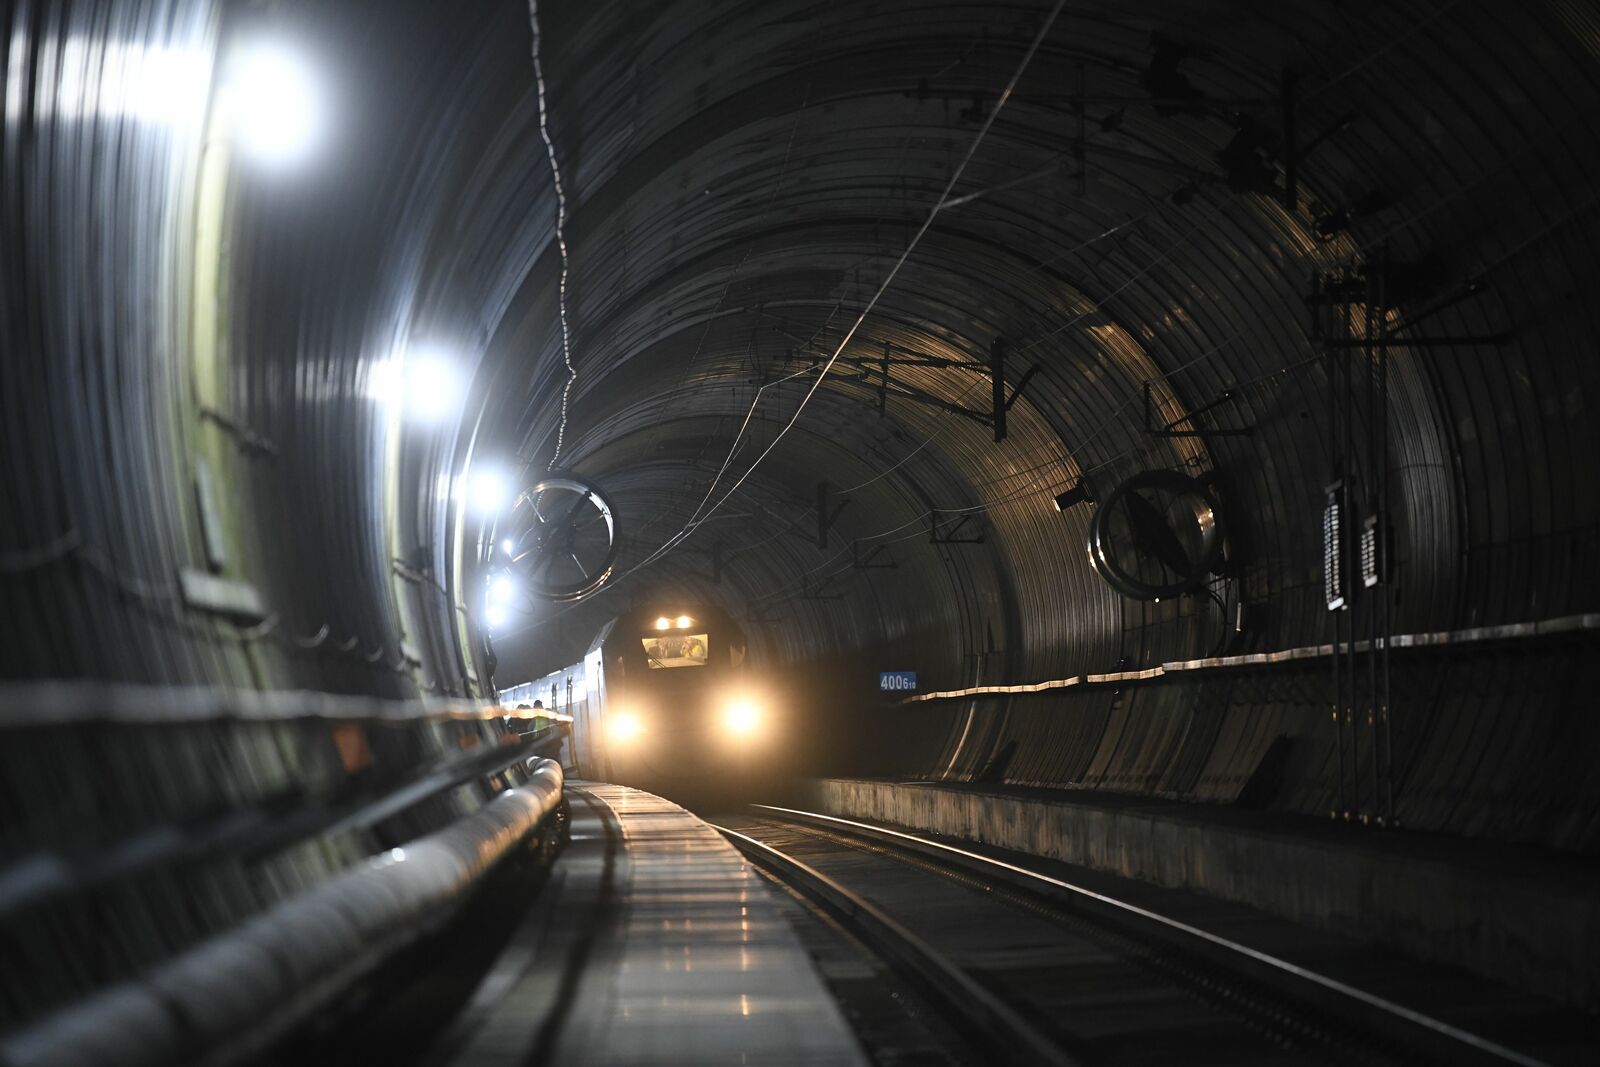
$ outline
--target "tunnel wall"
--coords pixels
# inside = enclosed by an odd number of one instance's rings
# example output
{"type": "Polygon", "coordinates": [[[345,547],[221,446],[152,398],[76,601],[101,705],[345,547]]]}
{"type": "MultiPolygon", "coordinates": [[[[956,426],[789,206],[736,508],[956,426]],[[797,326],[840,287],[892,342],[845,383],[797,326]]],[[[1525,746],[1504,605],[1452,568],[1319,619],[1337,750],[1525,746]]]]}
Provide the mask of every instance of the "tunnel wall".
{"type": "Polygon", "coordinates": [[[0,12],[0,517],[0,957],[0,1030],[130,976],[376,853],[471,812],[517,781],[520,770],[471,776],[379,818],[339,822],[371,802],[505,740],[501,722],[373,723],[368,704],[348,722],[310,710],[327,692],[395,698],[471,694],[475,687],[452,627],[460,606],[446,562],[463,431],[458,410],[441,424],[409,425],[373,399],[374,368],[411,347],[467,336],[451,353],[465,393],[471,384],[486,302],[442,299],[424,269],[439,207],[461,191],[451,155],[416,154],[416,141],[489,137],[494,131],[458,125],[442,101],[470,110],[506,71],[474,65],[484,36],[523,25],[514,9],[465,18],[425,3],[403,12],[312,4],[262,6],[189,0],[29,0],[0,12]],[[329,102],[328,131],[306,169],[264,167],[237,149],[219,101],[234,45],[278,38],[301,50],[329,102]],[[231,690],[270,690],[307,707],[289,721],[113,722],[125,686],[150,687],[154,704],[229,703],[231,690]],[[80,680],[105,686],[28,688],[38,680],[80,680]],[[195,596],[196,580],[226,595],[195,596]]]}
{"type": "MultiPolygon", "coordinates": [[[[536,636],[646,592],[710,598],[763,621],[764,645],[795,679],[851,676],[827,729],[883,774],[1006,780],[1236,803],[1249,782],[1279,777],[1266,805],[1321,816],[1338,806],[1329,680],[1311,674],[887,711],[870,691],[874,669],[917,669],[924,689],[1028,681],[1328,642],[1321,558],[1324,488],[1339,472],[1331,363],[1312,332],[1311,275],[1365,259],[1395,263],[1389,308],[1371,309],[1388,342],[1388,499],[1376,501],[1379,456],[1356,449],[1362,510],[1383,504],[1393,525],[1394,633],[1534,621],[1594,610],[1600,586],[1589,405],[1596,392],[1595,276],[1596,20],[1582,4],[1510,8],[1289,5],[1193,10],[1076,7],[1063,14],[957,190],[977,197],[940,217],[842,353],[865,364],[884,349],[980,361],[996,336],[1013,340],[1011,380],[1038,363],[1003,443],[949,405],[983,407],[986,381],[933,365],[896,369],[895,382],[922,395],[877,408],[876,380],[850,364],[813,395],[775,380],[829,357],[915,230],[1041,23],[1043,9],[877,4],[825,12],[673,5],[642,19],[614,10],[547,5],[552,128],[575,201],[576,465],[616,487],[635,561],[690,522],[756,398],[732,471],[739,474],[806,401],[805,416],[726,507],[747,515],[743,539],[707,523],[671,554],[590,605],[526,623],[536,636]],[[1101,496],[1140,469],[1184,470],[1214,487],[1230,534],[1226,560],[1206,591],[1153,604],[1120,599],[1088,569],[1083,546],[1089,506],[1057,514],[1050,497],[1082,479],[1101,496]],[[764,553],[733,586],[708,580],[708,541],[720,536],[764,553]],[[822,478],[849,504],[820,548],[807,543],[808,490],[822,478]],[[1298,199],[1284,207],[1283,70],[1296,74],[1298,199]],[[1084,127],[1072,102],[1087,83],[1088,175],[1077,181],[1071,155],[1084,127]],[[1146,433],[1141,392],[1151,382],[1157,424],[1198,426],[1190,437],[1146,433]],[[803,530],[791,536],[747,519],[756,499],[803,530]],[[961,544],[906,520],[932,513],[940,533],[966,514],[961,544]],[[896,570],[862,569],[852,558],[880,546],[896,570]],[[1159,88],[1208,103],[1139,106],[1159,88]],[[1266,175],[1230,168],[1241,142],[1266,175]],[[1156,57],[1176,42],[1180,81],[1156,57]]],[[[1592,782],[1563,751],[1593,751],[1569,648],[1534,647],[1395,666],[1395,814],[1407,826],[1594,848],[1592,782]]],[[[500,413],[488,412],[527,455],[549,454],[550,406],[500,413]]],[[[523,341],[553,314],[550,286],[523,293],[523,341]]],[[[1357,394],[1354,433],[1364,439],[1379,411],[1357,394]]],[[[507,657],[532,671],[547,640],[507,657]]],[[[1339,371],[1361,383],[1371,368],[1353,353],[1339,371]]],[[[1341,336],[1369,313],[1357,301],[1341,336]]]]}
{"type": "MultiPolygon", "coordinates": [[[[458,722],[382,722],[368,716],[370,706],[324,709],[320,715],[272,720],[222,714],[206,721],[103,722],[12,731],[0,751],[0,945],[7,962],[0,984],[0,1029],[8,1030],[98,989],[115,985],[376,854],[404,844],[470,813],[527,778],[522,760],[492,774],[470,775],[458,767],[473,756],[492,760],[506,738],[500,719],[458,722]],[[455,756],[460,780],[404,805],[382,804],[426,774],[449,774],[455,756]]],[[[33,710],[46,719],[46,692],[36,692],[33,710]]],[[[17,711],[18,692],[3,693],[8,714],[17,711]]],[[[110,706],[103,691],[87,700],[100,711],[110,706]]],[[[185,704],[178,695],[162,711],[185,704]]]]}
{"type": "MultiPolygon", "coordinates": [[[[623,516],[623,557],[611,589],[578,607],[537,608],[495,639],[505,684],[552,668],[631,598],[708,597],[749,621],[762,661],[793,679],[828,678],[826,735],[891,774],[1019,779],[1232,802],[1279,734],[1296,754],[1271,805],[1321,815],[1331,788],[1315,678],[1289,696],[1202,685],[943,708],[906,721],[876,708],[875,669],[916,669],[925,688],[1034,680],[1326,641],[1319,521],[1332,457],[1330,385],[1304,301],[1311,274],[1372,254],[1416,268],[1392,310],[1390,429],[1397,632],[1537,620],[1597,607],[1595,348],[1596,17],[1585,4],[1427,6],[1072,6],[1052,28],[955,194],[855,335],[844,340],[980,130],[1048,10],[1036,4],[655,5],[543,4],[550,132],[568,189],[575,378],[563,463],[604,484],[623,516]],[[1211,480],[1230,527],[1227,563],[1206,594],[1141,605],[1115,595],[1085,564],[1086,506],[1056,513],[1051,497],[1082,479],[1101,495],[1142,469],[1177,469],[1211,480]],[[980,419],[988,383],[973,368],[998,336],[1012,341],[1011,385],[1037,363],[1000,443],[980,419]],[[1299,198],[1284,207],[1285,151],[1274,139],[1284,68],[1298,74],[1299,198]],[[771,454],[690,538],[649,568],[629,572],[746,470],[771,445],[771,454]],[[874,379],[851,366],[884,347],[932,359],[900,368],[880,413],[874,379]],[[1198,419],[1197,437],[1160,438],[1145,431],[1144,384],[1162,424],[1198,419]],[[817,544],[811,500],[820,481],[841,511],[817,544]],[[849,359],[813,394],[803,372],[838,351],[849,359]],[[715,582],[708,557],[719,540],[732,560],[715,582]]],[[[3,279],[5,420],[3,674],[410,695],[484,690],[479,570],[452,557],[477,534],[460,509],[459,476],[470,454],[538,470],[553,460],[563,371],[553,199],[521,5],[277,5],[272,25],[308,41],[339,102],[333,150],[300,177],[253,174],[194,126],[132,114],[120,97],[129,55],[192,60],[205,80],[237,25],[212,3],[16,4],[7,23],[3,279]],[[377,364],[429,344],[454,354],[470,384],[458,421],[396,429],[368,395],[377,364]],[[185,569],[250,583],[264,602],[259,616],[194,610],[178,584],[185,569]],[[219,515],[222,553],[208,547],[205,510],[219,515]]],[[[1582,728],[1572,675],[1534,654],[1494,651],[1458,669],[1422,668],[1402,679],[1400,803],[1410,825],[1594,846],[1589,822],[1545,819],[1566,800],[1587,811],[1588,772],[1559,761],[1534,796],[1526,780],[1582,728]]]]}
{"type": "MultiPolygon", "coordinates": [[[[393,19],[334,5],[279,5],[271,11],[192,0],[20,3],[5,18],[4,239],[0,244],[5,357],[0,364],[5,429],[4,528],[0,532],[0,676],[407,695],[481,692],[454,627],[463,603],[448,562],[459,511],[461,456],[470,445],[471,380],[495,307],[470,285],[465,296],[439,284],[429,266],[439,227],[460,235],[449,211],[481,150],[498,132],[497,114],[480,106],[508,74],[521,85],[527,69],[513,53],[502,67],[479,64],[484,40],[526,27],[517,11],[486,8],[466,18],[419,3],[393,19]],[[325,128],[305,159],[285,164],[255,159],[240,147],[227,102],[231,57],[261,40],[284,43],[311,72],[325,128]],[[386,364],[441,350],[462,401],[433,423],[378,396],[386,364]],[[195,597],[185,581],[224,587],[225,601],[195,597]],[[415,153],[420,138],[458,149],[415,153]]],[[[482,243],[480,264],[526,253],[482,243]]]]}
{"type": "MultiPolygon", "coordinates": [[[[1374,760],[1374,728],[1360,722],[1360,746],[1345,740],[1343,754],[1330,723],[1328,662],[1304,664],[1274,671],[1226,670],[1205,681],[1110,685],[1072,693],[940,702],[885,710],[899,736],[926,731],[929,720],[955,718],[946,748],[926,763],[934,778],[1114,792],[1326,816],[1349,810],[1356,782],[1367,799],[1392,777],[1397,826],[1592,849],[1600,803],[1587,763],[1599,739],[1587,707],[1583,661],[1595,651],[1592,638],[1582,637],[1555,645],[1417,654],[1395,673],[1392,773],[1374,760]],[[1062,731],[1073,731],[1074,744],[1052,743],[1062,731]],[[1342,777],[1339,759],[1351,762],[1342,777]],[[1339,793],[1342,778],[1351,797],[1339,793]]],[[[867,770],[883,776],[902,772],[895,761],[881,759],[867,770]]]]}

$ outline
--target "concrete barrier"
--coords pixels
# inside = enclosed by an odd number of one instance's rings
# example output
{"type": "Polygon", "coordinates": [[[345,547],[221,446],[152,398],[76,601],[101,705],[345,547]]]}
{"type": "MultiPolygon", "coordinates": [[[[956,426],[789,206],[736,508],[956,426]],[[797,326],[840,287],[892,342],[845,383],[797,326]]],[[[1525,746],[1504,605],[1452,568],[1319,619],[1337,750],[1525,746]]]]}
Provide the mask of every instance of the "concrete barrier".
{"type": "Polygon", "coordinates": [[[1421,834],[1363,832],[1332,824],[1297,834],[1270,815],[1250,826],[1247,812],[1234,820],[1200,806],[1131,801],[1112,805],[936,784],[833,779],[812,782],[813,804],[828,814],[886,822],[1023,852],[1169,887],[1205,893],[1431,961],[1459,966],[1483,976],[1590,1010],[1600,1007],[1600,867],[1580,857],[1559,857],[1521,846],[1501,846],[1421,834]]]}

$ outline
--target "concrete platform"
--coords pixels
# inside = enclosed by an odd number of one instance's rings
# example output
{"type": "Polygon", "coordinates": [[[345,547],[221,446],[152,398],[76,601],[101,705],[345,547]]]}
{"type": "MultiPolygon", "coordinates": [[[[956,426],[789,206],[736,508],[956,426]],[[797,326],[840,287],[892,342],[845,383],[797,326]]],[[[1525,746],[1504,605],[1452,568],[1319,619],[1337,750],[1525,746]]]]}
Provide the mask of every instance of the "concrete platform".
{"type": "Polygon", "coordinates": [[[762,878],[711,828],[676,805],[644,792],[616,786],[570,782],[572,840],[538,902],[430,1062],[521,1065],[534,1062],[581,1064],[866,1064],[855,1037],[762,878]]]}
{"type": "Polygon", "coordinates": [[[1426,833],[1378,831],[1275,813],[1167,802],[1103,793],[1078,795],[1043,789],[844,779],[811,782],[810,804],[825,813],[887,822],[1024,852],[1163,886],[1200,892],[1429,961],[1445,963],[1591,1012],[1600,1005],[1600,859],[1426,833]]]}

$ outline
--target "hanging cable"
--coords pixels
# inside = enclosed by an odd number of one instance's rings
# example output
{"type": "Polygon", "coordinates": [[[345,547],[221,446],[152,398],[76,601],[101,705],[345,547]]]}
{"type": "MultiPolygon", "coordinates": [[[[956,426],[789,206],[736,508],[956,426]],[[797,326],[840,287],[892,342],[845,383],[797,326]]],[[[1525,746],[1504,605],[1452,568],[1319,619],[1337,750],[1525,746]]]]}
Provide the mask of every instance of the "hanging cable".
{"type": "Polygon", "coordinates": [[[571,343],[567,304],[567,294],[570,264],[568,247],[565,236],[567,205],[555,148],[549,125],[547,94],[540,53],[541,36],[538,19],[538,0],[529,0],[530,27],[532,32],[532,57],[537,90],[540,132],[547,149],[557,199],[556,236],[561,262],[558,292],[558,309],[562,338],[562,350],[567,377],[562,389],[561,404],[556,444],[547,470],[554,469],[562,453],[571,391],[576,375],[571,353],[571,343]]]}
{"type": "MultiPolygon", "coordinates": [[[[758,388],[756,396],[745,415],[733,446],[718,471],[705,495],[684,528],[691,532],[703,523],[711,520],[712,516],[709,512],[703,518],[698,517],[706,502],[734,456],[766,388],[780,385],[819,369],[821,365],[811,365],[758,388]]],[[[1198,231],[1198,223],[1178,237],[1152,261],[1100,300],[1090,300],[1090,307],[1081,311],[1028,348],[1058,334],[1085,318],[1100,311],[1106,302],[1117,296],[1166,259],[1198,231]]],[[[616,588],[620,583],[659,560],[685,539],[684,529],[659,546],[642,560],[608,583],[607,589],[616,588]]],[[[933,508],[937,512],[950,515],[982,513],[993,507],[1034,492],[1034,487],[1024,487],[989,503],[951,508],[933,508]]],[[[1070,451],[1065,455],[1053,457],[1039,464],[975,486],[975,488],[998,485],[1063,462],[1076,462],[1070,451]]],[[[1134,405],[1136,398],[1130,398],[1116,408],[1079,442],[1080,447],[1100,437],[1116,419],[1134,405]]],[[[1182,373],[1208,360],[1237,339],[1239,335],[1235,334],[1167,373],[1168,378],[1182,373]]],[[[1095,237],[1074,246],[1074,250],[1081,249],[1134,223],[1141,222],[1160,213],[1159,209],[1105,230],[1095,237]]],[[[929,438],[892,467],[854,489],[871,484],[902,466],[933,441],[929,438]]],[[[858,539],[865,541],[878,540],[924,521],[922,515],[914,519],[885,531],[858,539]]],[[[1126,457],[1132,450],[1125,451],[1081,473],[1085,475],[1096,472],[1126,457]]],[[[843,556],[840,552],[802,573],[802,579],[828,566],[843,556]]],[[[548,624],[573,609],[569,607],[544,620],[512,632],[516,633],[548,624]]],[[[730,554],[735,556],[770,542],[780,533],[735,550],[730,554]]],[[[982,379],[976,379],[956,397],[957,404],[982,383],[982,379]]],[[[780,595],[794,587],[792,583],[757,599],[780,595]]],[[[1288,371],[1293,367],[1271,372],[1266,378],[1288,371]]],[[[1253,383],[1239,383],[1236,388],[1244,388],[1253,383]]],[[[880,543],[892,544],[906,537],[880,543]]],[[[907,536],[921,536],[919,532],[907,536]]]]}
{"type": "Polygon", "coordinates": [[[1035,36],[1013,75],[933,206],[914,235],[847,332],[843,336],[789,420],[755,460],[700,520],[688,523],[659,549],[629,571],[624,577],[653,561],[683,542],[733,495],[772,452],[795,425],[855,334],[921,241],[1014,92],[1015,88],[1062,10],[1065,0],[1058,0],[1035,36]]]}

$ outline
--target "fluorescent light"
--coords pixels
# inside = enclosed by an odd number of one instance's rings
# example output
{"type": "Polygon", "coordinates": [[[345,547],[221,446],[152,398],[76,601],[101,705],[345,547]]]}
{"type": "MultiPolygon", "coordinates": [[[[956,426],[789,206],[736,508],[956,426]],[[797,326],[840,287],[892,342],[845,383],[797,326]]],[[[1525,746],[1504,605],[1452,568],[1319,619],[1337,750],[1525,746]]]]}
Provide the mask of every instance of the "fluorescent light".
{"type": "Polygon", "coordinates": [[[508,556],[513,556],[515,548],[514,541],[510,538],[504,538],[501,543],[501,547],[504,553],[508,556]]]}
{"type": "Polygon", "coordinates": [[[405,361],[405,401],[407,411],[429,421],[440,419],[454,411],[462,393],[457,371],[450,363],[436,356],[429,355],[405,361]]]}
{"type": "Polygon", "coordinates": [[[404,366],[400,359],[386,359],[374,362],[370,365],[366,386],[367,395],[388,407],[399,408],[404,402],[404,366]]]}
{"type": "Polygon", "coordinates": [[[488,595],[491,603],[508,604],[516,597],[516,585],[509,575],[501,574],[492,579],[489,585],[488,595]]]}
{"type": "MultiPolygon", "coordinates": [[[[61,46],[54,97],[41,100],[40,105],[64,119],[129,118],[192,132],[200,130],[210,92],[211,68],[208,53],[198,48],[151,46],[114,41],[98,42],[87,36],[68,37],[61,46]]],[[[27,38],[20,36],[13,39],[12,74],[27,68],[18,51],[27,38]]],[[[21,95],[14,98],[7,87],[8,118],[21,95]]]]}
{"type": "Polygon", "coordinates": [[[370,365],[366,389],[369,396],[391,410],[402,410],[409,416],[424,421],[440,421],[457,410],[464,391],[458,370],[452,362],[432,353],[379,360],[370,365]]]}
{"type": "Polygon", "coordinates": [[[303,58],[281,43],[264,41],[244,45],[230,60],[227,85],[227,116],[235,141],[245,153],[268,165],[283,166],[300,162],[321,138],[324,116],[320,88],[303,58]]]}
{"type": "Polygon", "coordinates": [[[505,605],[492,602],[485,606],[484,619],[491,628],[497,628],[505,624],[508,620],[510,615],[509,610],[505,605]]]}

